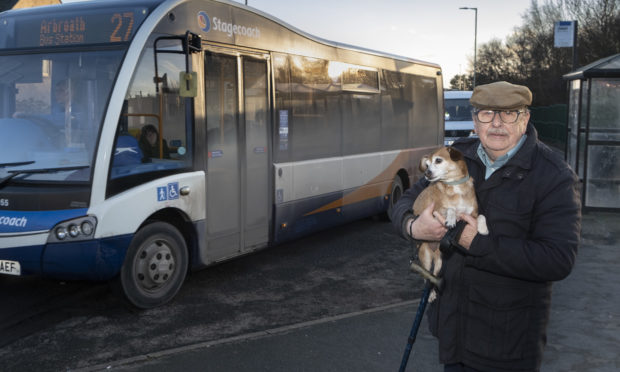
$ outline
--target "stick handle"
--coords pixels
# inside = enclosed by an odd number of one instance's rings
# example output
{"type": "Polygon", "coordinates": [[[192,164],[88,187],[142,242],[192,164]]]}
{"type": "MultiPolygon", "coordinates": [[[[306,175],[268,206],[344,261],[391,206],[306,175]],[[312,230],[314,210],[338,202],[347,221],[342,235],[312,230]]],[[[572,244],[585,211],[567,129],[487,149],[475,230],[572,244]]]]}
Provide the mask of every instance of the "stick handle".
{"type": "Polygon", "coordinates": [[[411,262],[411,269],[417,272],[432,283],[434,285],[438,288],[442,287],[441,286],[442,279],[435,276],[430,272],[415,262],[411,262]]]}

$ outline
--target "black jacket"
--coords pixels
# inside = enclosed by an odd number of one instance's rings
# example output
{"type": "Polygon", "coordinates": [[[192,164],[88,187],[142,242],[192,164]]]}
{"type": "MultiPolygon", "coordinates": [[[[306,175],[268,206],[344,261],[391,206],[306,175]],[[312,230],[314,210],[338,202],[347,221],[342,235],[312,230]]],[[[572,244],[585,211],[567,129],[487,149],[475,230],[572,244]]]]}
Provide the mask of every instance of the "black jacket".
{"type": "MultiPolygon", "coordinates": [[[[534,371],[539,369],[546,340],[546,328],[549,317],[552,282],[563,279],[571,272],[576,256],[580,237],[581,221],[581,209],[577,177],[559,155],[538,141],[536,131],[532,125],[528,125],[526,141],[516,154],[502,167],[485,180],[485,167],[477,155],[478,139],[470,138],[455,142],[452,146],[463,152],[476,189],[480,213],[485,214],[490,232],[488,236],[476,235],[468,252],[456,251],[444,259],[442,269],[445,285],[437,300],[429,306],[428,315],[431,333],[439,339],[439,356],[441,363],[462,363],[483,371],[534,371]]],[[[414,199],[429,182],[423,179],[406,191],[395,207],[392,216],[393,223],[402,237],[408,237],[402,227],[410,215],[414,199]]]]}

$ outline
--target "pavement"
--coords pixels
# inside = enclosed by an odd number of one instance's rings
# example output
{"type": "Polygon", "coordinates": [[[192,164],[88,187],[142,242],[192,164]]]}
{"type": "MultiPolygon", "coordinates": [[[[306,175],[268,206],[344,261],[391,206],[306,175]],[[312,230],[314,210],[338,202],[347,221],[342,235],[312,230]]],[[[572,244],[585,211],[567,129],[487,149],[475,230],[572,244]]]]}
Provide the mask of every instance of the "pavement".
{"type": "MultiPolygon", "coordinates": [[[[398,371],[419,301],[408,301],[367,310],[253,333],[216,341],[201,343],[139,356],[82,369],[86,371],[112,370],[117,371],[295,371],[398,371]]],[[[620,371],[620,269],[620,213],[590,212],[583,215],[582,242],[574,270],[567,279],[554,284],[547,344],[541,371],[620,371]]],[[[428,333],[427,322],[424,318],[408,362],[407,371],[443,372],[437,356],[437,341],[428,333]]]]}

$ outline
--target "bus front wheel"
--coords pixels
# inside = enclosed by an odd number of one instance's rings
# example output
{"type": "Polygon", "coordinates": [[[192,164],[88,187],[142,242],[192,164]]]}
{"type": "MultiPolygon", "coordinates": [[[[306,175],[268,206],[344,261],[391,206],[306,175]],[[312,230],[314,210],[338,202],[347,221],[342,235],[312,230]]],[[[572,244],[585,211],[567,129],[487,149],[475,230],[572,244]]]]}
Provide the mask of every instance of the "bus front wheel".
{"type": "Polygon", "coordinates": [[[185,280],[188,264],[188,254],[185,240],[180,232],[173,226],[164,222],[154,222],[140,229],[133,238],[126,255],[119,277],[121,289],[127,300],[136,307],[144,309],[157,307],[171,300],[177,293],[185,280]]]}

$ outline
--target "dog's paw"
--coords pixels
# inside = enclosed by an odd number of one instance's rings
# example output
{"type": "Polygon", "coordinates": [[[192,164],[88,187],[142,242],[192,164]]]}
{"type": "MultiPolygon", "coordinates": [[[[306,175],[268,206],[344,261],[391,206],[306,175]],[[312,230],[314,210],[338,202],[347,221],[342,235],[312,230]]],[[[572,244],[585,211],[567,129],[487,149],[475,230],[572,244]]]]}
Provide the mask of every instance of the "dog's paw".
{"type": "Polygon", "coordinates": [[[436,299],[437,295],[437,293],[435,289],[432,289],[430,294],[429,295],[428,302],[431,303],[436,299]]]}
{"type": "Polygon", "coordinates": [[[456,226],[456,224],[457,220],[455,216],[449,216],[451,215],[447,216],[445,223],[445,226],[448,228],[452,228],[456,226]]]}
{"type": "Polygon", "coordinates": [[[446,212],[445,226],[448,228],[452,228],[456,226],[457,218],[456,212],[453,208],[448,208],[446,212]]]}
{"type": "Polygon", "coordinates": [[[484,215],[478,215],[477,220],[477,229],[479,234],[484,235],[488,235],[489,233],[488,227],[486,223],[486,219],[484,215]]]}

